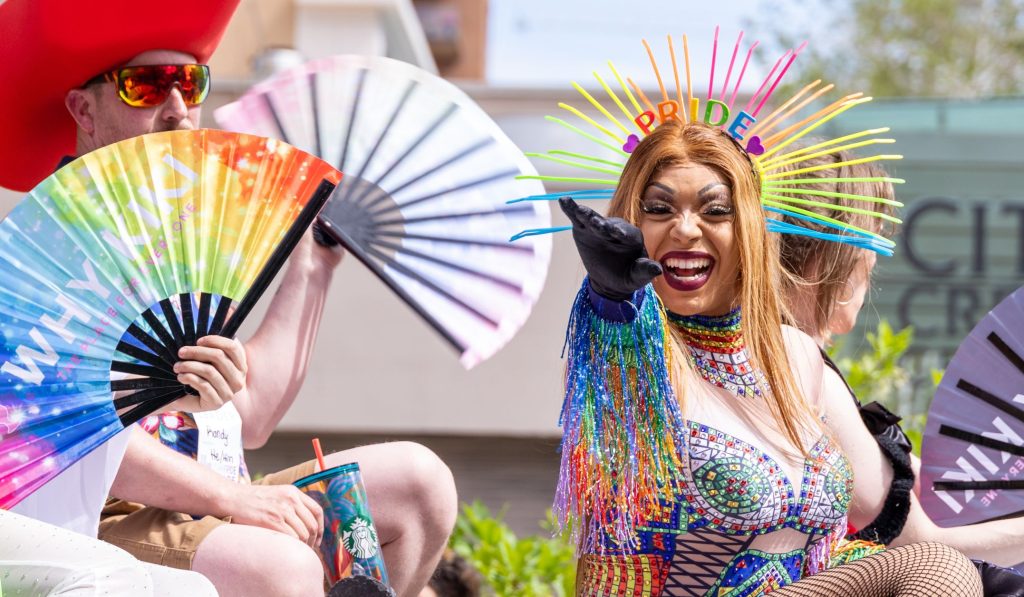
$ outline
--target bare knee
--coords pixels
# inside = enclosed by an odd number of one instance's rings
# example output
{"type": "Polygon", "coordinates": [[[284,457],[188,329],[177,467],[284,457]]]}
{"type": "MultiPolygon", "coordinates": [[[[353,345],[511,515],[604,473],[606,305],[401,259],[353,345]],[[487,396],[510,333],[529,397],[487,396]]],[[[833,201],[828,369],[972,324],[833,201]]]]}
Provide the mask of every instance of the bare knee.
{"type": "Polygon", "coordinates": [[[405,489],[410,507],[414,508],[432,533],[443,534],[445,541],[454,526],[457,513],[457,494],[453,476],[448,466],[430,449],[420,444],[411,442],[399,442],[406,469],[403,473],[405,489]]]}
{"type": "Polygon", "coordinates": [[[250,595],[273,595],[277,597],[305,597],[323,595],[323,568],[318,555],[314,549],[290,536],[260,528],[231,524],[218,528],[201,544],[193,564],[193,569],[207,576],[214,584],[222,597],[250,595]]]}
{"type": "Polygon", "coordinates": [[[313,549],[295,539],[289,548],[281,551],[273,557],[271,562],[267,562],[262,572],[267,582],[266,586],[273,587],[265,594],[285,597],[304,597],[323,594],[323,567],[318,555],[313,549]]]}
{"type": "Polygon", "coordinates": [[[980,578],[977,568],[969,558],[957,549],[945,544],[930,541],[920,544],[929,552],[931,561],[941,564],[948,575],[962,578],[966,584],[974,585],[975,579],[980,584],[980,578]]]}
{"type": "Polygon", "coordinates": [[[884,557],[892,557],[891,566],[897,585],[894,595],[945,595],[961,597],[982,596],[983,590],[980,576],[977,569],[967,557],[957,550],[944,544],[933,542],[923,542],[897,547],[877,555],[884,557]]]}

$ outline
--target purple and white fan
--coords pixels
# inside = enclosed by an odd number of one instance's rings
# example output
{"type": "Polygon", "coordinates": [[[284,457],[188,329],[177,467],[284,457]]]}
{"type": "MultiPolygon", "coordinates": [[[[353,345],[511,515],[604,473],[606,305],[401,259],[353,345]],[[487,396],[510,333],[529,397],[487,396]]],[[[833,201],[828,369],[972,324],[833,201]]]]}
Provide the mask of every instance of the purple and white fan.
{"type": "Polygon", "coordinates": [[[984,317],[961,344],[951,361],[930,407],[922,446],[921,499],[924,509],[937,524],[948,527],[1024,515],[1024,286],[1005,299],[984,317]]]}

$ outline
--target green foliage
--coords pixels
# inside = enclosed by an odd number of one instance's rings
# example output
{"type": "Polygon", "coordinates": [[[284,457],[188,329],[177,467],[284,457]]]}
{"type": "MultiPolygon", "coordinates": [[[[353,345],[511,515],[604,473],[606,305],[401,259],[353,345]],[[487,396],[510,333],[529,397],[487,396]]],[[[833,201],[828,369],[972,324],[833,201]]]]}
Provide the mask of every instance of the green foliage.
{"type": "MultiPolygon", "coordinates": [[[[899,393],[910,383],[910,373],[901,364],[901,360],[911,345],[913,338],[913,329],[908,327],[896,333],[887,321],[881,320],[876,331],[865,333],[869,348],[852,357],[841,357],[835,360],[855,394],[864,401],[878,401],[894,412],[899,408],[899,393]]],[[[830,354],[834,358],[842,352],[844,344],[841,340],[829,350],[830,354]]]]}
{"type": "Polygon", "coordinates": [[[812,43],[801,57],[803,80],[821,79],[841,84],[846,91],[862,89],[877,97],[973,97],[1020,94],[1024,89],[1024,3],[1019,0],[850,0],[839,2],[817,0],[800,3],[790,10],[798,14],[784,15],[786,8],[776,2],[762,2],[762,19],[753,23],[756,28],[768,34],[779,48],[794,47],[809,36],[812,43]],[[779,23],[805,23],[802,31],[780,28],[779,23]]]}
{"type": "Polygon", "coordinates": [[[919,362],[908,359],[907,352],[913,341],[913,327],[908,327],[896,332],[887,321],[882,320],[875,331],[866,332],[867,348],[855,354],[845,356],[847,346],[841,341],[828,350],[843,373],[855,394],[863,402],[878,401],[891,411],[903,417],[902,427],[912,441],[916,453],[920,453],[922,435],[926,421],[926,409],[934,392],[941,380],[943,371],[934,368],[921,374],[919,362]],[[925,400],[914,400],[914,379],[927,378],[920,383],[920,391],[926,394],[925,400]]]}
{"type": "MultiPolygon", "coordinates": [[[[576,560],[573,548],[564,539],[536,536],[518,537],[503,520],[504,510],[495,515],[482,503],[475,501],[471,504],[463,504],[450,543],[452,549],[471,563],[483,576],[489,592],[496,597],[567,597],[574,593],[576,560]]],[[[540,525],[550,532],[554,527],[553,515],[548,511],[547,520],[540,525]]]]}

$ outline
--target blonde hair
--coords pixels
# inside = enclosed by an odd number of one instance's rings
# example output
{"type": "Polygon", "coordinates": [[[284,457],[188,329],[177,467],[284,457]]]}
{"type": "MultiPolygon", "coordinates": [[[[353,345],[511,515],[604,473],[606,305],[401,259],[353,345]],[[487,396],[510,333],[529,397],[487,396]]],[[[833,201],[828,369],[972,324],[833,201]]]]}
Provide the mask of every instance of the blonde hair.
{"type": "MultiPolygon", "coordinates": [[[[813,325],[814,329],[802,329],[809,335],[828,338],[828,324],[852,275],[862,258],[864,250],[845,243],[838,243],[800,235],[782,234],[780,247],[784,292],[788,300],[794,301],[800,293],[814,291],[814,321],[803,326],[813,325]]],[[[895,198],[892,183],[881,181],[869,182],[826,182],[803,185],[802,189],[871,196],[891,200],[895,198]]],[[[817,213],[857,227],[889,237],[894,233],[894,226],[876,217],[842,210],[819,207],[806,207],[817,213]]],[[[825,168],[809,175],[819,178],[886,178],[889,174],[873,162],[825,168]]],[[[855,155],[842,151],[810,159],[791,165],[792,169],[831,165],[855,159],[855,155]]],[[[847,207],[864,207],[863,203],[851,199],[822,197],[817,200],[847,207]]],[[[806,221],[798,222],[787,217],[782,219],[831,234],[837,231],[806,221]]],[[[872,209],[887,215],[892,215],[892,208],[885,204],[872,204],[872,209]]]]}
{"type": "Polygon", "coordinates": [[[719,130],[700,123],[684,123],[670,120],[659,126],[636,147],[624,169],[608,210],[609,216],[622,218],[638,226],[643,218],[640,206],[642,194],[652,179],[664,169],[685,163],[694,163],[710,168],[722,176],[731,188],[735,213],[734,232],[739,254],[738,296],[745,339],[752,360],[765,374],[771,393],[772,407],[785,434],[795,447],[804,452],[804,432],[821,427],[817,421],[808,415],[811,411],[798,387],[789,360],[781,328],[781,311],[783,304],[778,292],[780,276],[777,243],[768,241],[765,216],[760,204],[760,185],[752,164],[731,137],[719,130]]]}

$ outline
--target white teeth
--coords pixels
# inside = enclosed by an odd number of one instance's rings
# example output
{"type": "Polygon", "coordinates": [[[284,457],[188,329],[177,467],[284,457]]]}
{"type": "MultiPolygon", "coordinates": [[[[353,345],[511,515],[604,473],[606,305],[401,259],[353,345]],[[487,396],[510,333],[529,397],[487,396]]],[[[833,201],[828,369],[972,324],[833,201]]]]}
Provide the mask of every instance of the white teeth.
{"type": "Polygon", "coordinates": [[[712,261],[710,258],[684,259],[673,258],[665,260],[665,265],[674,269],[694,269],[707,267],[711,265],[712,261]]]}
{"type": "Polygon", "coordinates": [[[695,281],[704,277],[707,275],[706,272],[702,272],[689,276],[681,276],[670,273],[668,274],[675,279],[683,281],[695,281]]]}

